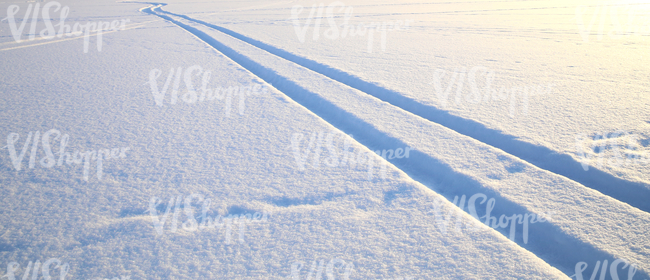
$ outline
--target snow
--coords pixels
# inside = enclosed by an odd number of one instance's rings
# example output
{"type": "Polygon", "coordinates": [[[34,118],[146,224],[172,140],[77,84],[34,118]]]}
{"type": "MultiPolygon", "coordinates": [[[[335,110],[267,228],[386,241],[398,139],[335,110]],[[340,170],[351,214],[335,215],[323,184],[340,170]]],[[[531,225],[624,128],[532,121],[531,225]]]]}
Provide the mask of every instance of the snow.
{"type": "Polygon", "coordinates": [[[10,1],[0,3],[0,55],[2,59],[0,117],[2,140],[0,156],[0,274],[8,278],[69,279],[568,279],[650,279],[650,172],[650,98],[647,76],[650,3],[642,1],[589,2],[585,1],[345,1],[172,1],[160,3],[70,0],[39,2],[10,1]],[[42,16],[22,18],[33,7],[48,5],[55,38],[40,35],[49,23],[42,16]],[[388,30],[366,30],[364,35],[351,35],[351,29],[370,25],[388,30]],[[62,10],[71,31],[58,33],[62,10]],[[106,27],[100,32],[87,28],[96,24],[106,27]]]}

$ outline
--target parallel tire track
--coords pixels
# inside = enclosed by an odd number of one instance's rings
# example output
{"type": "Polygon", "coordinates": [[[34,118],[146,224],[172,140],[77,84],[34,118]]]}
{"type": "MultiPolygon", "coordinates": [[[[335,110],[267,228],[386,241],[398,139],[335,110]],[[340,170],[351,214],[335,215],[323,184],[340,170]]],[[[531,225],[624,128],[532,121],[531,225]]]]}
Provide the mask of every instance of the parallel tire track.
{"type": "Polygon", "coordinates": [[[245,36],[231,30],[183,15],[176,14],[158,9],[163,13],[179,17],[211,28],[243,41],[256,47],[292,62],[377,98],[430,121],[439,124],[466,136],[470,137],[514,156],[542,169],[558,174],[646,212],[650,213],[650,186],[644,183],[628,181],[614,176],[591,166],[588,171],[584,171],[581,164],[569,155],[558,153],[548,148],[523,141],[497,130],[489,128],[479,122],[450,114],[446,111],[420,103],[395,91],[381,87],[345,72],[297,55],[245,36]]]}
{"type": "MultiPolygon", "coordinates": [[[[357,141],[370,148],[384,145],[399,146],[405,145],[402,140],[386,135],[363,120],[331,103],[318,95],[303,88],[294,82],[263,66],[197,29],[163,14],[155,13],[163,5],[159,5],[143,11],[167,20],[192,34],[250,72],[268,83],[298,103],[345,133],[363,133],[357,141]]],[[[596,248],[591,244],[566,233],[557,225],[550,223],[538,224],[535,230],[538,234],[527,245],[520,241],[516,241],[518,245],[526,249],[548,263],[566,273],[572,272],[576,263],[582,261],[593,263],[599,260],[617,258],[611,254],[596,248]],[[550,244],[563,244],[556,246],[547,246],[550,244]]],[[[446,164],[422,152],[413,151],[413,157],[417,157],[422,164],[407,167],[410,176],[428,186],[445,185],[449,186],[447,196],[465,191],[471,193],[481,192],[500,201],[493,213],[497,215],[513,210],[517,213],[529,212],[524,207],[503,197],[498,193],[483,186],[473,178],[458,172],[446,164]],[[462,185],[462,188],[452,187],[462,185]]],[[[286,59],[336,81],[369,94],[374,86],[380,93],[373,92],[372,96],[382,95],[401,106],[396,106],[408,112],[416,112],[426,115],[419,107],[410,108],[415,105],[391,95],[396,93],[360,80],[348,74],[269,46],[263,45],[292,58],[299,60],[302,64],[250,43],[258,41],[240,35],[235,36],[212,26],[191,19],[191,21],[222,32],[282,58],[286,59]]],[[[488,129],[475,122],[456,117],[455,121],[463,124],[468,123],[482,126],[484,131],[488,129]]],[[[186,16],[176,15],[162,11],[170,15],[186,19],[186,16]]],[[[648,277],[642,270],[637,273],[648,277]]],[[[504,229],[501,234],[508,236],[504,229]]],[[[497,137],[507,137],[498,133],[497,137]]],[[[398,167],[404,170],[404,166],[398,167]]]]}

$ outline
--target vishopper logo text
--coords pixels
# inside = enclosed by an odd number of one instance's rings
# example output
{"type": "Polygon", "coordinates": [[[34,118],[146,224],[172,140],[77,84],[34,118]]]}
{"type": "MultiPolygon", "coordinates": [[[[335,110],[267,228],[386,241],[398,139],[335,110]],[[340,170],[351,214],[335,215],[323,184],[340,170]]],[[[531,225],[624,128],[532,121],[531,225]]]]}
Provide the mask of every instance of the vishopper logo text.
{"type": "MultiPolygon", "coordinates": [[[[627,280],[632,280],[637,270],[636,265],[631,263],[624,259],[616,259],[608,266],[608,260],[604,260],[602,263],[602,269],[600,269],[600,279],[605,279],[607,272],[608,268],[611,278],[616,280],[620,279],[618,273],[618,266],[622,264],[621,268],[624,269],[628,268],[627,280]]],[[[568,277],[578,280],[582,280],[585,279],[582,274],[589,266],[587,262],[578,262],[575,267],[575,274],[568,277]]],[[[599,272],[599,268],[601,268],[601,261],[597,261],[592,271],[590,279],[592,280],[595,279],[599,272]]]]}
{"type": "Polygon", "coordinates": [[[577,6],[575,12],[575,17],[579,32],[584,42],[588,42],[594,28],[596,26],[596,40],[601,41],[606,33],[609,38],[616,40],[624,38],[626,39],[632,36],[639,38],[644,38],[650,35],[650,19],[646,15],[649,9],[647,4],[635,5],[622,5],[614,3],[609,5],[601,4],[595,7],[577,6]],[[590,11],[591,17],[588,16],[590,11]]]}
{"type": "MultiPolygon", "coordinates": [[[[303,141],[304,135],[300,133],[293,133],[291,139],[291,145],[296,163],[299,169],[303,172],[311,154],[312,156],[311,166],[316,169],[320,169],[320,162],[324,144],[329,157],[324,160],[324,164],[329,167],[345,166],[347,165],[354,169],[357,164],[360,166],[366,165],[368,169],[368,180],[373,180],[375,161],[378,155],[385,160],[409,158],[410,151],[415,150],[407,146],[403,148],[378,150],[373,153],[360,150],[355,153],[354,148],[351,146],[353,142],[352,135],[329,133],[325,136],[324,132],[313,132],[308,140],[303,141]],[[343,149],[337,147],[336,142],[339,135],[343,143],[343,149]]],[[[381,179],[385,179],[386,169],[386,161],[380,161],[381,165],[380,174],[381,179]]]]}
{"type": "MultiPolygon", "coordinates": [[[[506,229],[509,227],[509,239],[514,242],[517,224],[522,225],[523,240],[526,245],[528,241],[529,225],[539,222],[545,222],[551,217],[552,213],[544,214],[545,213],[535,214],[531,213],[519,214],[514,214],[511,216],[502,215],[498,218],[490,215],[495,206],[496,202],[494,198],[487,199],[486,194],[478,193],[471,196],[467,202],[468,213],[477,220],[475,220],[465,224],[466,229],[473,231],[487,230],[480,226],[481,219],[485,219],[485,225],[494,229],[502,228],[506,229]],[[485,215],[478,217],[476,201],[480,199],[479,204],[483,204],[487,201],[485,215]]],[[[457,215],[456,220],[452,222],[452,212],[443,213],[441,209],[443,202],[441,199],[436,199],[433,204],[434,208],[435,224],[439,231],[446,235],[450,222],[454,223],[454,230],[457,232],[462,229],[461,222],[462,217],[460,211],[456,211],[457,215]]],[[[466,195],[462,195],[459,203],[458,196],[455,196],[453,204],[459,207],[461,211],[464,211],[466,199],[466,195]]]]}
{"type": "Polygon", "coordinates": [[[579,134],[575,136],[577,154],[579,158],[583,169],[588,172],[590,166],[594,166],[601,169],[605,163],[610,167],[617,168],[627,166],[634,164],[646,164],[650,163],[650,154],[640,150],[643,146],[638,143],[639,135],[629,133],[624,131],[609,133],[596,133],[592,138],[588,137],[584,134],[579,134]]]}
{"type": "Polygon", "coordinates": [[[166,223],[173,207],[173,212],[169,226],[171,232],[175,233],[180,226],[183,230],[191,232],[198,230],[219,228],[222,229],[225,225],[225,243],[230,245],[232,236],[232,228],[234,223],[239,224],[239,234],[238,242],[244,243],[244,233],[246,225],[252,223],[267,222],[269,213],[265,212],[261,213],[231,214],[225,217],[218,215],[212,217],[208,215],[211,212],[210,207],[212,200],[203,196],[199,194],[191,194],[183,200],[183,196],[171,197],[167,205],[161,205],[161,199],[157,197],[150,198],[148,212],[152,219],[157,235],[162,235],[166,223]],[[202,203],[201,216],[195,216],[193,200],[202,203]],[[180,224],[179,217],[181,208],[186,216],[186,220],[180,224]],[[164,214],[160,218],[157,211],[165,209],[164,214]],[[200,218],[200,223],[195,219],[200,218]]]}
{"type": "MultiPolygon", "coordinates": [[[[352,270],[354,267],[353,262],[347,263],[343,259],[333,258],[327,264],[325,272],[327,276],[327,279],[336,279],[335,274],[341,275],[341,279],[350,279],[350,275],[352,270]]],[[[322,279],[322,275],[324,266],[324,260],[320,260],[317,267],[317,261],[315,260],[311,263],[311,268],[305,279],[322,279]]],[[[304,266],[304,262],[298,261],[291,264],[291,280],[300,280],[300,272],[304,266]]]]}
{"type": "Polygon", "coordinates": [[[516,110],[518,100],[520,100],[521,110],[524,115],[528,115],[529,97],[551,93],[553,85],[527,85],[508,88],[503,86],[498,89],[492,87],[496,73],[492,70],[482,66],[473,66],[468,73],[466,66],[454,71],[447,77],[447,70],[441,69],[436,69],[433,76],[433,81],[429,84],[433,84],[437,98],[443,109],[447,108],[450,95],[455,83],[456,85],[454,103],[459,105],[465,102],[476,104],[481,102],[485,103],[493,101],[504,101],[509,102],[509,113],[510,117],[514,117],[516,110]],[[478,79],[484,80],[483,86],[479,86],[478,79]],[[447,80],[446,86],[444,86],[443,80],[447,80]],[[468,81],[468,87],[465,87],[465,81],[468,81]]]}
{"type": "Polygon", "coordinates": [[[381,32],[381,48],[384,53],[386,49],[387,31],[408,29],[412,20],[402,20],[382,22],[360,23],[356,26],[349,24],[349,21],[352,16],[353,7],[349,6],[347,8],[343,2],[331,2],[326,9],[323,3],[317,6],[316,4],[312,5],[308,17],[302,25],[299,18],[305,8],[300,5],[293,6],[291,12],[291,19],[293,23],[296,34],[300,42],[304,43],[307,31],[313,20],[313,34],[312,39],[315,41],[319,39],[321,33],[320,29],[324,11],[326,14],[329,27],[323,34],[326,38],[332,40],[340,38],[359,36],[368,36],[367,52],[372,53],[374,42],[374,31],[381,32]],[[342,25],[339,25],[335,20],[335,12],[340,13],[346,11],[342,25]],[[338,7],[338,11],[334,10],[338,7]]]}
{"type": "Polygon", "coordinates": [[[53,39],[54,37],[61,38],[65,35],[67,37],[84,35],[84,53],[88,53],[89,39],[91,32],[96,32],[97,51],[102,51],[103,36],[103,31],[111,30],[116,31],[125,29],[125,24],[130,21],[129,19],[117,20],[110,22],[98,21],[100,22],[88,22],[84,24],[75,23],[72,27],[65,22],[70,10],[68,6],[61,7],[61,3],[54,1],[44,4],[41,12],[40,7],[40,3],[36,3],[35,5],[29,4],[19,25],[17,25],[15,17],[21,8],[17,5],[10,5],[7,10],[7,17],[1,21],[7,20],[9,24],[14,40],[18,43],[20,43],[26,23],[29,22],[31,14],[31,23],[29,33],[29,41],[36,40],[36,24],[38,20],[40,11],[46,28],[42,30],[37,34],[43,39],[53,39]],[[50,11],[53,7],[55,12],[60,11],[60,16],[59,23],[54,26],[51,21],[50,11]],[[57,33],[55,26],[59,28],[57,33]]]}
{"type": "Polygon", "coordinates": [[[34,168],[36,164],[39,144],[42,143],[43,151],[46,155],[39,160],[41,166],[48,169],[56,166],[62,166],[64,162],[69,165],[76,164],[81,165],[83,161],[83,176],[84,180],[88,181],[91,160],[96,160],[97,180],[101,180],[103,173],[103,161],[110,159],[122,159],[126,157],[126,152],[131,148],[127,147],[94,150],[83,152],[76,150],[71,154],[65,151],[69,140],[69,135],[65,133],[62,137],[60,131],[52,128],[41,136],[39,131],[32,133],[30,130],[19,154],[16,150],[16,145],[20,137],[19,133],[10,133],[7,137],[7,148],[13,165],[16,170],[21,170],[23,159],[29,147],[30,141],[32,141],[32,146],[28,165],[30,169],[34,168]],[[53,135],[53,140],[60,139],[58,153],[58,161],[53,153],[51,139],[53,135]]]}
{"type": "MultiPolygon", "coordinates": [[[[31,279],[39,279],[39,273],[42,273],[43,279],[49,280],[52,279],[51,274],[52,270],[57,269],[59,270],[59,279],[64,280],[69,270],[69,266],[68,263],[62,263],[59,259],[55,258],[51,258],[46,261],[42,264],[39,259],[35,262],[29,261],[23,273],[22,279],[24,280],[29,279],[29,275],[32,275],[31,279]]],[[[16,275],[19,275],[20,271],[20,264],[16,262],[10,262],[7,266],[7,273],[0,278],[5,278],[5,277],[9,280],[16,280],[16,275]]]]}
{"type": "Polygon", "coordinates": [[[209,85],[212,73],[208,70],[204,70],[200,65],[195,65],[188,68],[183,71],[182,66],[175,69],[171,67],[162,87],[163,88],[159,88],[158,79],[163,72],[158,69],[151,70],[149,74],[149,80],[146,84],[150,85],[151,91],[156,105],[162,107],[164,103],[164,99],[172,81],[174,81],[169,103],[173,105],[177,103],[179,98],[179,89],[182,77],[187,90],[180,95],[180,99],[187,104],[192,104],[198,102],[221,100],[225,99],[224,108],[226,117],[229,117],[232,104],[232,99],[233,95],[239,95],[238,106],[238,111],[240,115],[244,115],[246,96],[257,95],[264,95],[268,94],[268,87],[264,87],[260,84],[240,86],[219,87],[212,89],[209,85]],[[193,76],[201,76],[201,85],[200,92],[194,87],[193,76]]]}

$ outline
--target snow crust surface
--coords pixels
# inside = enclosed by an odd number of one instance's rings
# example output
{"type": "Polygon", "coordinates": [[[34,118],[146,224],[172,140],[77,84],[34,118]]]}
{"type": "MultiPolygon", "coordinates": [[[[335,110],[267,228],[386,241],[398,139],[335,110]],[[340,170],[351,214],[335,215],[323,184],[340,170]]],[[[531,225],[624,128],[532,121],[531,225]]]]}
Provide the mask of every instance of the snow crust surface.
{"type": "MultiPolygon", "coordinates": [[[[0,44],[0,132],[0,274],[9,279],[242,279],[585,279],[650,279],[650,116],[649,73],[650,3],[639,1],[344,1],[170,1],[163,3],[70,0],[57,2],[1,1],[0,44]],[[114,23],[112,30],[49,38],[39,32],[47,28],[46,16],[23,18],[27,10],[50,3],[69,8],[65,24],[114,23]],[[374,26],[360,34],[343,36],[344,27],[374,26]],[[14,21],[8,16],[18,6],[14,21]]],[[[61,14],[50,7],[51,23],[58,23],[61,14]]]]}

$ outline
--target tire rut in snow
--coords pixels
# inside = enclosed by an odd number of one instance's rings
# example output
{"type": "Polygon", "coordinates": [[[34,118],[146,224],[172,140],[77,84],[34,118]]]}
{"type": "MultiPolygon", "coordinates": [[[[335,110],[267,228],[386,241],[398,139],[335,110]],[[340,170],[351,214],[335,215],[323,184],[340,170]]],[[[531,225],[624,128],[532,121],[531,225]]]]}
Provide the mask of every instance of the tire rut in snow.
{"type": "Polygon", "coordinates": [[[585,171],[581,163],[569,155],[558,153],[546,147],[519,140],[514,136],[505,134],[497,130],[489,128],[479,122],[450,114],[446,111],[427,105],[422,104],[413,99],[404,96],[395,91],[370,83],[348,73],[269,45],[225,28],[186,16],[164,11],[159,7],[155,7],[163,13],[181,18],[197,23],[224,33],[277,56],[306,68],[393,105],[420,117],[443,126],[505,152],[542,169],[561,175],[592,189],[646,212],[650,213],[650,186],[643,183],[628,181],[592,167],[585,171]]]}
{"type": "MultiPolygon", "coordinates": [[[[165,15],[157,13],[154,10],[160,10],[161,4],[145,12],[167,20],[192,34],[261,79],[270,84],[296,102],[346,134],[355,133],[361,134],[357,141],[368,148],[375,148],[382,145],[393,146],[405,146],[401,140],[387,135],[350,113],[336,106],[318,95],[303,88],[294,82],[263,66],[212,37],[197,29],[172,18],[171,16],[187,19],[187,17],[162,11],[165,15]]],[[[616,258],[611,254],[598,249],[593,245],[566,233],[557,225],[550,223],[540,223],[535,230],[538,234],[527,243],[515,239],[517,244],[565,273],[571,273],[576,263],[583,261],[594,263],[599,260],[616,258]],[[548,246],[548,244],[563,244],[558,246],[548,246]]],[[[492,212],[497,216],[508,212],[523,213],[528,212],[525,207],[507,199],[495,191],[485,188],[481,183],[470,177],[455,170],[448,165],[422,152],[412,151],[414,158],[419,158],[417,166],[408,166],[408,175],[427,186],[435,186],[439,185],[456,186],[447,188],[447,195],[464,192],[481,193],[499,199],[499,204],[492,212]]],[[[341,71],[323,66],[348,77],[347,83],[322,73],[327,71],[313,71],[368,94],[370,90],[363,87],[377,87],[378,91],[392,92],[359,79],[341,71]],[[357,86],[350,86],[357,82],[357,86]]],[[[443,111],[433,108],[437,114],[445,114],[458,122],[482,126],[484,130],[490,130],[475,122],[452,116],[443,111]]],[[[210,25],[190,20],[249,43],[210,25]]],[[[308,69],[313,69],[291,60],[284,58],[308,69]]],[[[393,97],[398,103],[406,98],[393,97]]],[[[498,231],[507,237],[509,233],[504,230],[498,231]]],[[[389,102],[403,110],[413,112],[389,102]]],[[[498,133],[501,137],[512,137],[498,133]]],[[[279,56],[267,50],[259,48],[272,54],[279,56]]],[[[398,169],[406,170],[397,164],[398,169]]],[[[399,95],[393,91],[392,95],[399,95]]],[[[639,270],[639,274],[646,274],[639,270]]],[[[426,118],[435,123],[439,123],[426,118]]]]}

